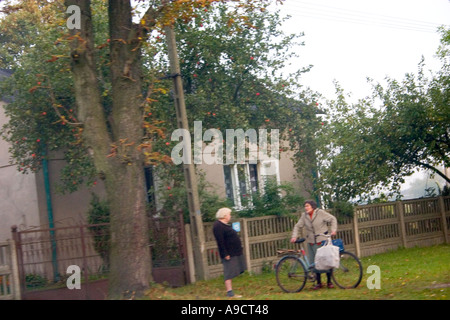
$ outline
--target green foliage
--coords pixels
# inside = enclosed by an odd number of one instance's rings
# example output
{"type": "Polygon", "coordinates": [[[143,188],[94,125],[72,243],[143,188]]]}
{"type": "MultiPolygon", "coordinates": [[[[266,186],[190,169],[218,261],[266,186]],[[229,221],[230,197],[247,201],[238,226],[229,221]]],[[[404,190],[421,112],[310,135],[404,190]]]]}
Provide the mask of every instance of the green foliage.
{"type": "Polygon", "coordinates": [[[449,196],[450,194],[450,187],[447,185],[445,185],[442,189],[440,195],[443,196],[449,196]]]}
{"type": "Polygon", "coordinates": [[[88,223],[91,224],[96,224],[109,223],[109,206],[106,200],[100,200],[99,196],[97,194],[93,193],[91,195],[90,208],[88,212],[88,223]]]}
{"type": "Polygon", "coordinates": [[[47,279],[42,276],[38,274],[27,274],[25,277],[25,284],[27,288],[41,288],[46,286],[49,282],[47,279]]]}
{"type": "Polygon", "coordinates": [[[265,183],[264,191],[259,190],[246,197],[248,198],[247,203],[243,203],[244,209],[239,211],[238,212],[239,217],[252,217],[273,215],[284,216],[295,213],[302,205],[304,201],[304,198],[300,196],[291,183],[283,183],[278,185],[276,181],[269,178],[265,183]]]}
{"type": "Polygon", "coordinates": [[[15,98],[4,108],[9,121],[1,130],[1,137],[11,144],[10,153],[20,172],[36,172],[41,168],[43,159],[53,157],[55,153],[62,154],[68,165],[64,167],[58,190],[72,192],[85,183],[92,186],[96,178],[95,171],[82,142],[81,136],[83,130],[76,118],[77,110],[75,104],[67,42],[62,39],[66,30],[64,12],[54,5],[33,3],[24,10],[18,10],[0,20],[2,32],[0,39],[2,44],[0,66],[13,72],[12,76],[0,82],[0,96],[11,96],[15,98]]]}
{"type": "MultiPolygon", "coordinates": [[[[181,211],[183,214],[185,222],[188,223],[190,219],[189,214],[187,196],[182,167],[169,164],[163,164],[155,167],[155,173],[158,177],[160,182],[155,189],[147,191],[155,197],[158,203],[161,207],[157,208],[155,203],[149,203],[150,211],[154,213],[158,213],[164,216],[172,216],[176,215],[181,211]]],[[[197,178],[199,194],[200,206],[203,221],[215,221],[215,215],[217,210],[223,207],[230,207],[233,205],[226,199],[220,198],[216,193],[212,185],[206,181],[204,173],[197,171],[197,178]]]]}
{"type": "Polygon", "coordinates": [[[226,207],[231,208],[232,204],[230,200],[221,198],[211,189],[206,188],[202,188],[200,192],[201,206],[202,217],[204,222],[211,221],[216,221],[216,213],[218,209],[226,207]]]}
{"type": "MultiPolygon", "coordinates": [[[[281,139],[290,140],[299,171],[311,171],[311,162],[306,155],[314,154],[311,136],[319,124],[315,117],[317,110],[315,95],[300,86],[301,74],[308,71],[310,66],[299,69],[288,69],[288,62],[299,55],[302,34],[285,35],[281,27],[286,18],[267,10],[267,3],[257,10],[248,10],[237,16],[238,7],[226,5],[193,8],[195,19],[176,24],[177,44],[185,89],[189,121],[203,121],[203,130],[218,128],[223,131],[228,128],[281,128],[281,139]]],[[[1,20],[1,68],[13,69],[14,75],[0,84],[1,95],[14,95],[14,101],[5,108],[10,121],[2,130],[2,137],[12,143],[11,154],[21,173],[40,170],[43,158],[62,151],[67,165],[61,170],[60,192],[73,192],[84,184],[92,186],[99,177],[83,144],[83,127],[78,123],[73,86],[64,10],[47,2],[39,2],[39,6],[30,5],[29,10],[18,10],[1,20]]],[[[163,32],[155,30],[142,46],[143,82],[143,95],[147,97],[147,104],[143,108],[143,127],[147,131],[141,147],[149,162],[153,161],[151,150],[169,157],[173,143],[168,134],[177,128],[175,112],[169,90],[172,84],[170,79],[159,80],[169,73],[163,32]]],[[[99,84],[106,118],[111,115],[111,86],[109,65],[107,5],[104,1],[92,1],[95,37],[95,57],[98,63],[99,84]]]]}
{"type": "MultiPolygon", "coordinates": [[[[361,258],[363,269],[363,278],[361,283],[357,288],[348,290],[334,289],[310,290],[308,286],[299,293],[285,293],[278,287],[273,269],[269,272],[269,266],[273,266],[274,260],[271,265],[265,263],[264,273],[256,274],[247,272],[233,279],[233,290],[243,296],[242,300],[294,300],[297,304],[299,299],[306,300],[435,300],[448,300],[450,296],[450,288],[448,284],[448,266],[450,262],[449,245],[440,245],[429,247],[418,247],[395,250],[389,252],[361,258]],[[367,282],[373,273],[368,273],[367,268],[371,265],[379,266],[381,273],[381,289],[368,289],[367,282]]],[[[224,293],[223,276],[217,278],[205,281],[199,281],[182,287],[176,288],[154,286],[146,294],[146,299],[183,300],[203,299],[210,300],[228,300],[224,293]]],[[[290,315],[292,311],[287,309],[286,316],[290,315]]]]}
{"type": "MultiPolygon", "coordinates": [[[[191,125],[195,121],[202,121],[202,127],[204,131],[211,128],[219,129],[226,139],[225,129],[245,129],[254,128],[280,129],[280,138],[289,141],[292,148],[296,153],[294,159],[299,171],[305,172],[308,178],[314,164],[307,158],[314,153],[314,145],[311,138],[321,122],[315,118],[318,110],[313,93],[303,89],[299,82],[301,74],[308,71],[309,67],[283,74],[283,70],[289,60],[298,55],[298,49],[302,44],[299,40],[303,34],[286,35],[282,31],[283,18],[277,13],[261,10],[250,11],[242,18],[235,17],[229,6],[219,5],[206,9],[197,10],[195,19],[188,23],[176,24],[177,44],[185,91],[188,118],[191,125]]],[[[163,204],[162,214],[183,210],[186,220],[188,216],[184,179],[181,168],[164,164],[157,167],[157,174],[163,185],[156,191],[163,204]]],[[[215,212],[221,207],[232,207],[231,202],[218,198],[204,183],[204,179],[199,177],[199,188],[203,221],[215,221],[215,212]]],[[[177,128],[175,110],[169,96],[162,96],[153,106],[152,115],[164,122],[168,133],[177,128]]],[[[155,69],[167,72],[167,58],[162,54],[158,54],[152,64],[155,69]]],[[[275,206],[266,205],[271,201],[261,199],[265,204],[258,205],[258,214],[280,213],[275,206]]],[[[168,154],[175,143],[167,140],[158,142],[158,147],[168,154]]],[[[153,39],[155,47],[161,47],[160,52],[165,52],[162,34],[155,34],[153,39]]],[[[284,202],[294,201],[288,186],[284,185],[277,191],[283,191],[288,194],[284,202]]],[[[277,196],[273,195],[272,200],[278,203],[277,196]]],[[[279,152],[287,151],[283,146],[279,152]]]]}
{"type": "Polygon", "coordinates": [[[299,88],[298,81],[300,75],[309,69],[295,70],[291,74],[281,75],[282,70],[290,59],[298,54],[293,49],[301,44],[295,41],[303,35],[285,35],[280,28],[284,20],[278,14],[256,10],[249,13],[243,19],[231,15],[234,13],[225,5],[221,5],[213,10],[200,11],[195,20],[189,24],[179,24],[177,32],[182,73],[187,94],[186,99],[191,119],[202,120],[204,128],[240,128],[244,129],[264,126],[280,128],[280,121],[285,122],[286,113],[290,110],[283,99],[291,95],[299,88]]]}
{"type": "Polygon", "coordinates": [[[101,200],[97,194],[92,193],[92,197],[90,202],[90,206],[87,219],[89,225],[90,223],[89,229],[93,236],[94,243],[94,247],[97,252],[103,260],[105,269],[109,268],[110,239],[110,229],[109,225],[110,219],[110,213],[109,206],[107,201],[101,200]]]}
{"type": "Polygon", "coordinates": [[[329,206],[332,210],[332,214],[337,218],[338,222],[339,223],[343,223],[343,222],[348,220],[348,218],[353,218],[354,214],[354,205],[351,203],[343,201],[335,201],[329,206]]]}
{"type": "Polygon", "coordinates": [[[417,74],[406,74],[402,82],[387,77],[385,85],[373,84],[373,95],[351,105],[346,102],[346,97],[342,89],[336,84],[337,99],[328,102],[326,108],[328,123],[317,135],[318,157],[320,173],[319,189],[329,202],[335,200],[367,200],[379,193],[387,190],[388,196],[397,195],[405,176],[411,175],[417,167],[430,170],[448,181],[448,178],[437,168],[443,163],[447,168],[450,164],[449,152],[450,148],[450,107],[449,99],[450,69],[446,60],[446,56],[440,71],[427,77],[424,70],[424,62],[420,62],[417,74]]]}
{"type": "MultiPolygon", "coordinates": [[[[253,128],[280,129],[280,138],[291,142],[291,148],[297,152],[295,158],[300,170],[304,172],[302,165],[309,165],[310,161],[301,161],[307,153],[312,154],[311,134],[316,130],[309,127],[321,125],[314,115],[318,112],[316,101],[316,95],[301,87],[301,75],[309,70],[309,66],[300,69],[288,68],[288,61],[297,56],[300,48],[303,44],[300,40],[303,34],[285,35],[281,27],[285,19],[267,10],[257,10],[247,13],[242,19],[233,15],[232,6],[218,5],[205,10],[196,10],[196,17],[191,23],[180,23],[176,25],[177,43],[185,91],[188,118],[191,125],[195,121],[202,121],[203,130],[214,128],[220,130],[225,139],[225,129],[246,129],[253,128]]],[[[163,98],[154,104],[153,114],[164,122],[168,132],[176,128],[176,117],[172,102],[163,98]]],[[[167,58],[161,53],[159,63],[153,62],[156,69],[167,72],[167,58]]],[[[155,42],[161,46],[161,52],[165,52],[164,45],[159,42],[163,35],[155,35],[155,42]]],[[[169,148],[175,144],[170,141],[169,148]]]]}

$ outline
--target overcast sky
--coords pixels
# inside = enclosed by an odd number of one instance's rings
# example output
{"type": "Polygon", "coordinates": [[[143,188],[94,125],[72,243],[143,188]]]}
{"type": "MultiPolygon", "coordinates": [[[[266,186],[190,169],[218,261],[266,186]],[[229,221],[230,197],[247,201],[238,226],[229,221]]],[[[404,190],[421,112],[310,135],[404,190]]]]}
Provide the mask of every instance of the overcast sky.
{"type": "MultiPolygon", "coordinates": [[[[440,34],[436,32],[439,25],[450,25],[450,0],[286,0],[283,6],[277,6],[283,14],[288,14],[293,17],[283,25],[286,33],[305,32],[303,39],[305,46],[299,49],[300,59],[294,62],[300,68],[310,64],[314,65],[311,71],[303,76],[302,84],[322,93],[326,99],[333,99],[335,91],[333,80],[337,80],[346,93],[352,93],[353,101],[370,94],[371,90],[365,78],[369,77],[380,83],[387,76],[401,81],[406,73],[416,72],[422,55],[425,59],[426,69],[438,70],[441,64],[435,55],[440,43],[440,34]]],[[[420,197],[426,187],[436,186],[435,182],[429,178],[428,174],[418,173],[409,178],[403,187],[405,198],[420,197]]],[[[443,179],[437,179],[441,189],[444,184],[443,179]]]]}
{"type": "Polygon", "coordinates": [[[339,82],[346,92],[352,92],[355,98],[362,98],[371,91],[365,79],[369,77],[382,82],[386,75],[400,80],[406,72],[415,72],[423,55],[427,68],[436,70],[440,64],[434,56],[439,45],[440,36],[436,31],[438,26],[445,24],[450,25],[450,0],[285,0],[284,5],[276,7],[281,9],[283,14],[288,14],[293,17],[283,25],[287,33],[296,32],[304,32],[305,46],[299,49],[300,59],[296,63],[300,66],[314,65],[313,69],[305,75],[302,82],[330,99],[334,97],[334,79],[339,82]]]}

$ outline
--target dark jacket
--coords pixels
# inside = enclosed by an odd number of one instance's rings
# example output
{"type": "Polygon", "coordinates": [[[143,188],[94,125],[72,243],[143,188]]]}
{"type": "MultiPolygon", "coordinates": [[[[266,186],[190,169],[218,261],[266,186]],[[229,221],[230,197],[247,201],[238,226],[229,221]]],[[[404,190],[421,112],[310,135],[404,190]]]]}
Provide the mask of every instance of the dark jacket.
{"type": "Polygon", "coordinates": [[[242,255],[243,251],[240,239],[236,231],[229,225],[225,224],[218,220],[216,220],[213,225],[213,233],[216,239],[218,246],[220,256],[223,260],[227,255],[231,256],[229,257],[242,255]]]}

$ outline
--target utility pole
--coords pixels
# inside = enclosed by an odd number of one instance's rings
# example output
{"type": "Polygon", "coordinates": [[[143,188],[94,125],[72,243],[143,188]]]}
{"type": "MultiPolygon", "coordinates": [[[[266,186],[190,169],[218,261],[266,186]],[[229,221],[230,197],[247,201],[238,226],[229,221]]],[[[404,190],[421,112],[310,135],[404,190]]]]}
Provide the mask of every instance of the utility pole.
{"type": "MultiPolygon", "coordinates": [[[[205,248],[205,237],[198,193],[197,179],[193,159],[192,152],[187,152],[184,156],[183,168],[187,193],[192,235],[194,259],[195,264],[196,280],[202,280],[207,278],[207,264],[205,248]]],[[[166,39],[170,64],[170,70],[174,85],[174,98],[178,128],[181,129],[185,132],[190,132],[187,118],[182,80],[178,54],[176,47],[176,40],[173,26],[167,26],[164,30],[166,35],[166,39]]],[[[189,146],[188,150],[192,150],[190,143],[191,139],[187,140],[187,136],[183,137],[185,143],[189,142],[189,146]]]]}

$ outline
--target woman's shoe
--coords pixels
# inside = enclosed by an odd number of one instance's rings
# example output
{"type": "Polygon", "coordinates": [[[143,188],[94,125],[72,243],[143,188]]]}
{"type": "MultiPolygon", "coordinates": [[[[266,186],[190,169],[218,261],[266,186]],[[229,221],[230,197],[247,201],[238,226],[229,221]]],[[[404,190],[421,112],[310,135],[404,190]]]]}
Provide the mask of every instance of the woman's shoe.
{"type": "Polygon", "coordinates": [[[318,284],[311,289],[313,290],[317,290],[321,288],[323,288],[323,284],[319,283],[321,284],[318,284]]]}
{"type": "Polygon", "coordinates": [[[227,297],[232,298],[242,298],[242,295],[238,295],[234,294],[235,293],[231,290],[227,292],[227,297]]]}

